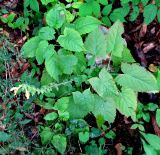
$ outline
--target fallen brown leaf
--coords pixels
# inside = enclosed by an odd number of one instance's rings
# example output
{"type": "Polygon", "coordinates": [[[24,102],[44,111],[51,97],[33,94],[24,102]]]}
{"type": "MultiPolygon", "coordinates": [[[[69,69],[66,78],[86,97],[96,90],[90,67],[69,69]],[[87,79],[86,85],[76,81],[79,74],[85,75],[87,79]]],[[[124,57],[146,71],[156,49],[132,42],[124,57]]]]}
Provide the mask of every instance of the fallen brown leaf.
{"type": "Polygon", "coordinates": [[[117,150],[117,155],[122,155],[122,144],[121,143],[117,143],[115,146],[116,152],[117,150]]]}

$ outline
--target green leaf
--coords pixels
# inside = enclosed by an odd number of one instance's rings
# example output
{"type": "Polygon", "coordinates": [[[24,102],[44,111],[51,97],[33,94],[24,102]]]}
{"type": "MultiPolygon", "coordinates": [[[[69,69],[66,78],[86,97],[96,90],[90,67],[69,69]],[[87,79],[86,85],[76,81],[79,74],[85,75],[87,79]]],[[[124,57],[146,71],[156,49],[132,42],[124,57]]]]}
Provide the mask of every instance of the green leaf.
{"type": "Polygon", "coordinates": [[[116,103],[117,108],[120,112],[121,113],[127,117],[131,116],[132,120],[135,121],[136,121],[136,117],[137,101],[137,95],[132,89],[126,88],[122,88],[122,92],[120,94],[117,98],[116,103]]]}
{"type": "Polygon", "coordinates": [[[63,23],[64,25],[65,19],[65,9],[60,5],[55,5],[52,9],[47,12],[46,17],[46,21],[49,26],[54,28],[57,29],[61,27],[62,27],[63,23]]]}
{"type": "Polygon", "coordinates": [[[48,42],[45,40],[42,41],[41,40],[37,48],[35,55],[36,55],[36,59],[38,62],[38,64],[42,64],[44,60],[45,56],[44,58],[45,54],[46,50],[47,52],[48,42]]]}
{"type": "Polygon", "coordinates": [[[10,140],[11,137],[12,136],[2,131],[0,131],[0,142],[6,142],[10,140]]]}
{"type": "Polygon", "coordinates": [[[153,4],[148,4],[150,5],[145,6],[143,14],[144,18],[144,22],[148,25],[154,20],[157,14],[157,6],[153,4]]]}
{"type": "Polygon", "coordinates": [[[71,55],[59,55],[59,59],[62,72],[65,74],[71,74],[72,73],[74,68],[77,63],[77,58],[73,55],[69,54],[71,55]]]}
{"type": "Polygon", "coordinates": [[[45,127],[41,133],[40,132],[41,140],[42,144],[45,145],[51,141],[53,134],[53,133],[49,127],[45,127]]]}
{"type": "Polygon", "coordinates": [[[127,63],[131,63],[135,62],[135,61],[132,55],[131,54],[130,50],[129,49],[125,47],[122,53],[122,58],[117,57],[113,56],[112,57],[112,61],[114,66],[119,67],[122,62],[127,63]]]}
{"type": "Polygon", "coordinates": [[[43,118],[47,121],[52,121],[56,119],[57,119],[58,115],[56,114],[58,113],[52,112],[48,114],[43,118]]]}
{"type": "Polygon", "coordinates": [[[92,7],[92,11],[93,15],[97,17],[97,19],[100,15],[100,6],[98,2],[94,1],[93,0],[90,4],[92,7]]]}
{"type": "Polygon", "coordinates": [[[158,70],[157,76],[156,80],[157,78],[158,87],[160,91],[160,70],[158,70]]]}
{"type": "Polygon", "coordinates": [[[142,141],[144,150],[146,154],[147,155],[158,155],[156,151],[152,146],[147,144],[143,139],[142,141]]]}
{"type": "Polygon", "coordinates": [[[55,38],[54,36],[55,32],[56,31],[52,28],[48,26],[44,27],[42,27],[39,31],[39,37],[42,39],[47,40],[51,40],[55,38]]]}
{"type": "Polygon", "coordinates": [[[56,2],[56,0],[41,0],[41,1],[43,5],[47,5],[49,3],[56,2]]]}
{"type": "Polygon", "coordinates": [[[98,77],[94,77],[90,79],[89,78],[89,83],[92,85],[93,89],[97,92],[99,96],[103,97],[105,100],[105,98],[113,96],[118,95],[118,90],[116,86],[112,76],[107,71],[104,67],[100,72],[99,75],[99,79],[98,77]]]}
{"type": "Polygon", "coordinates": [[[72,8],[77,9],[79,9],[82,4],[83,6],[83,2],[79,2],[81,1],[77,2],[73,2],[72,4],[72,8]]]}
{"type": "Polygon", "coordinates": [[[56,80],[60,79],[59,78],[59,75],[63,74],[61,72],[61,71],[58,58],[57,54],[55,53],[54,55],[47,59],[46,58],[45,65],[46,69],[50,76],[56,80]]]}
{"type": "Polygon", "coordinates": [[[141,1],[143,5],[143,6],[148,5],[146,4],[150,1],[148,0],[141,0],[141,1]]]}
{"type": "Polygon", "coordinates": [[[96,29],[87,36],[85,43],[85,47],[87,51],[87,53],[89,53],[98,58],[106,59],[107,52],[106,51],[106,42],[104,33],[102,32],[100,28],[98,28],[96,29]]]}
{"type": "Polygon", "coordinates": [[[121,2],[121,4],[125,4],[130,2],[131,1],[133,0],[120,0],[121,2]]]}
{"type": "Polygon", "coordinates": [[[55,51],[54,49],[54,45],[53,44],[49,44],[44,54],[44,59],[47,59],[54,55],[55,51]]]}
{"type": "Polygon", "coordinates": [[[78,137],[79,135],[79,139],[81,143],[86,143],[89,139],[89,132],[79,132],[78,137]]]}
{"type": "Polygon", "coordinates": [[[103,8],[102,13],[102,14],[106,16],[109,15],[109,14],[112,10],[112,4],[108,4],[110,5],[107,5],[103,8]]]}
{"type": "Polygon", "coordinates": [[[64,154],[65,150],[66,150],[67,142],[66,137],[62,135],[58,134],[60,135],[54,135],[51,141],[51,142],[53,145],[57,150],[59,152],[62,154],[64,154]]]}
{"type": "Polygon", "coordinates": [[[145,139],[154,149],[159,150],[160,150],[160,137],[156,136],[158,135],[150,134],[146,134],[141,132],[141,133],[145,139]]]}
{"type": "Polygon", "coordinates": [[[22,55],[25,57],[30,57],[30,58],[35,56],[36,50],[38,46],[40,41],[41,41],[40,37],[36,36],[37,37],[33,37],[26,42],[23,46],[21,50],[22,51],[22,55]]]}
{"type": "Polygon", "coordinates": [[[39,4],[37,0],[30,0],[30,7],[33,11],[38,12],[39,12],[39,4]]]}
{"type": "Polygon", "coordinates": [[[78,18],[75,22],[75,29],[81,34],[85,34],[90,32],[97,28],[98,28],[98,27],[101,23],[99,20],[91,16],[85,16],[87,17],[82,17],[78,18]]]}
{"type": "Polygon", "coordinates": [[[132,21],[135,21],[137,18],[140,12],[139,13],[139,9],[138,6],[133,6],[133,9],[131,13],[129,18],[131,22],[132,21]]]}
{"type": "Polygon", "coordinates": [[[157,19],[160,24],[160,8],[157,12],[157,19]]]}
{"type": "Polygon", "coordinates": [[[64,35],[60,35],[58,38],[58,40],[59,44],[67,50],[78,52],[84,51],[85,50],[84,45],[82,39],[80,35],[76,30],[69,28],[65,28],[64,31],[64,35]]]}
{"type": "Polygon", "coordinates": [[[156,6],[160,7],[160,0],[155,0],[156,4],[156,6]]]}
{"type": "Polygon", "coordinates": [[[24,0],[24,7],[28,7],[30,3],[30,0],[24,0]]]}
{"type": "Polygon", "coordinates": [[[70,116],[70,118],[75,119],[81,118],[85,117],[88,113],[92,111],[94,106],[94,97],[92,93],[91,93],[89,89],[85,90],[83,93],[77,92],[73,92],[73,101],[71,98],[70,101],[68,105],[68,109],[70,116]]]}
{"type": "Polygon", "coordinates": [[[100,15],[100,6],[98,2],[94,1],[90,1],[90,2],[85,3],[80,6],[79,11],[80,16],[84,16],[93,15],[97,17],[101,16],[100,15]]]}
{"type": "Polygon", "coordinates": [[[89,3],[85,3],[81,5],[79,9],[79,13],[81,17],[82,16],[92,15],[92,7],[89,3]]]}
{"type": "Polygon", "coordinates": [[[121,69],[124,74],[118,75],[115,80],[116,80],[117,83],[124,87],[130,88],[134,90],[134,91],[141,92],[145,92],[154,91],[154,92],[158,90],[158,87],[157,82],[154,76],[148,71],[144,68],[136,64],[130,64],[124,63],[121,65],[121,69]]]}
{"type": "Polygon", "coordinates": [[[94,108],[92,112],[96,118],[100,118],[98,117],[101,116],[105,119],[103,120],[110,122],[108,123],[113,123],[115,119],[116,115],[116,107],[114,101],[110,98],[106,98],[106,100],[104,100],[100,97],[97,95],[94,96],[95,99],[94,104],[95,102],[94,108]]]}
{"type": "Polygon", "coordinates": [[[122,53],[124,45],[124,42],[122,37],[120,36],[123,34],[124,30],[122,23],[119,21],[115,22],[114,24],[109,30],[106,37],[107,45],[107,51],[112,53],[113,55],[118,57],[122,57],[122,53]]]}
{"type": "Polygon", "coordinates": [[[109,18],[107,17],[109,16],[104,16],[103,18],[102,16],[102,21],[107,27],[111,27],[111,22],[109,18]]]}
{"type": "Polygon", "coordinates": [[[80,91],[73,92],[73,97],[75,104],[80,105],[84,105],[85,108],[88,109],[89,112],[92,111],[94,99],[94,97],[90,91],[90,89],[86,89],[83,93],[79,92],[80,91]]]}
{"type": "Polygon", "coordinates": [[[47,58],[45,62],[46,69],[50,76],[52,77],[56,80],[60,79],[59,78],[59,75],[66,74],[70,74],[72,73],[74,68],[77,63],[77,58],[73,55],[62,55],[55,53],[51,56],[52,57],[47,58]]]}
{"type": "Polygon", "coordinates": [[[44,69],[42,75],[40,83],[41,81],[41,85],[47,85],[53,82],[54,81],[52,77],[50,76],[46,70],[47,69],[44,69]]]}
{"type": "Polygon", "coordinates": [[[115,21],[119,20],[122,22],[125,22],[125,18],[128,14],[130,10],[130,6],[129,8],[127,4],[126,6],[125,6],[121,8],[114,9],[112,13],[111,13],[109,17],[111,18],[109,19],[113,22],[117,22],[115,21]]]}
{"type": "Polygon", "coordinates": [[[63,112],[67,110],[69,101],[69,97],[63,97],[59,99],[58,100],[55,104],[54,106],[55,110],[57,110],[63,112]]]}
{"type": "Polygon", "coordinates": [[[105,5],[109,4],[108,3],[108,1],[106,0],[97,0],[100,4],[105,5]]]}
{"type": "Polygon", "coordinates": [[[7,16],[8,23],[10,22],[14,22],[13,21],[16,15],[15,13],[12,13],[7,16]]]}
{"type": "Polygon", "coordinates": [[[157,109],[156,114],[156,121],[159,127],[160,127],[160,109],[157,109]]]}

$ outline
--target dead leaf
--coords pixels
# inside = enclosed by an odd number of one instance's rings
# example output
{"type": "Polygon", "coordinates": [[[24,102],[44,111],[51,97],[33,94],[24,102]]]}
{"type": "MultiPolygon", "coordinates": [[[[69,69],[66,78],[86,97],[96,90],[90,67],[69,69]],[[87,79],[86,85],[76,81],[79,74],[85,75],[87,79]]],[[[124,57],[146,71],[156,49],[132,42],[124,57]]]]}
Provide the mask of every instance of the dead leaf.
{"type": "Polygon", "coordinates": [[[152,72],[154,73],[158,71],[157,65],[156,67],[154,64],[150,64],[148,69],[152,72]]]}
{"type": "Polygon", "coordinates": [[[140,38],[144,37],[147,31],[147,25],[144,23],[143,23],[141,28],[140,31],[139,36],[140,38]]]}
{"type": "Polygon", "coordinates": [[[117,155],[122,155],[122,145],[123,144],[119,143],[115,145],[115,148],[117,152],[117,155]]]}
{"type": "Polygon", "coordinates": [[[156,135],[159,136],[160,136],[160,129],[157,124],[155,117],[154,113],[153,115],[152,113],[151,118],[153,127],[156,135]]]}
{"type": "Polygon", "coordinates": [[[147,44],[146,44],[144,49],[143,47],[143,52],[146,53],[155,47],[155,43],[152,42],[147,44]]]}

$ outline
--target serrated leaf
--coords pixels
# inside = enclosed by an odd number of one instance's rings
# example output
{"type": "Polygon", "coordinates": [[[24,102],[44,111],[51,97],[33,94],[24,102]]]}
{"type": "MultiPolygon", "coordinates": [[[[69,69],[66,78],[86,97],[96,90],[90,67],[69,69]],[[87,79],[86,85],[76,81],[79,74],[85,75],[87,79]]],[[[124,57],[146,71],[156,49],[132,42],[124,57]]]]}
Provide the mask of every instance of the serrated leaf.
{"type": "Polygon", "coordinates": [[[54,55],[47,59],[46,58],[45,65],[46,69],[50,76],[56,80],[60,79],[59,78],[59,75],[63,74],[61,72],[61,71],[58,58],[57,54],[55,53],[54,55]]]}
{"type": "Polygon", "coordinates": [[[118,97],[117,96],[116,104],[117,108],[120,112],[121,113],[127,117],[131,116],[132,120],[135,121],[136,121],[136,117],[137,101],[137,96],[135,92],[131,89],[127,88],[122,88],[122,90],[118,97]]]}
{"type": "Polygon", "coordinates": [[[98,77],[94,77],[90,79],[89,78],[89,83],[92,85],[93,89],[97,92],[99,96],[103,97],[105,100],[105,98],[118,95],[118,90],[116,86],[112,76],[107,71],[104,67],[100,72],[99,75],[99,79],[98,77]]]}
{"type": "Polygon", "coordinates": [[[73,95],[73,97],[75,104],[80,105],[84,105],[87,110],[88,108],[88,111],[92,111],[94,99],[94,97],[90,91],[90,89],[86,89],[83,93],[77,91],[72,93],[73,95]]]}
{"type": "Polygon", "coordinates": [[[106,49],[106,41],[104,33],[99,29],[101,28],[98,28],[96,29],[88,35],[85,41],[85,47],[87,51],[87,53],[89,53],[96,57],[96,58],[100,58],[105,59],[107,54],[106,49]]]}
{"type": "Polygon", "coordinates": [[[55,53],[53,53],[55,54],[50,57],[46,59],[45,63],[47,72],[48,72],[50,76],[54,78],[56,80],[60,79],[59,78],[59,75],[66,74],[70,74],[72,73],[75,66],[77,62],[77,58],[73,55],[62,55],[55,53]]]}
{"type": "Polygon", "coordinates": [[[67,143],[67,141],[65,136],[58,134],[60,135],[54,135],[51,141],[51,142],[53,145],[58,151],[59,152],[62,154],[64,154],[64,153],[66,149],[67,143]]]}
{"type": "Polygon", "coordinates": [[[136,64],[128,64],[124,63],[121,65],[121,69],[124,74],[118,75],[115,80],[116,80],[117,83],[124,87],[130,88],[134,90],[134,91],[141,92],[145,92],[154,91],[154,92],[158,90],[157,80],[155,78],[151,73],[144,68],[136,64]]]}
{"type": "Polygon", "coordinates": [[[106,98],[106,100],[104,100],[100,97],[97,95],[94,96],[95,99],[94,104],[95,102],[94,108],[92,112],[96,118],[97,117],[101,116],[105,119],[103,120],[110,122],[108,123],[113,123],[115,119],[116,115],[116,107],[114,101],[110,98],[106,98]]]}
{"type": "Polygon", "coordinates": [[[48,44],[49,43],[45,40],[42,41],[41,40],[36,50],[35,57],[36,55],[36,59],[38,63],[38,64],[42,64],[45,58],[45,53],[47,50],[48,44]]]}
{"type": "Polygon", "coordinates": [[[48,26],[44,27],[42,27],[39,31],[39,37],[42,39],[47,40],[51,40],[55,38],[54,36],[55,32],[56,31],[52,28],[48,26]]]}
{"type": "Polygon", "coordinates": [[[73,99],[71,98],[69,103],[68,105],[68,109],[70,116],[70,118],[75,119],[82,118],[86,116],[89,112],[91,112],[94,106],[94,97],[92,93],[91,93],[89,89],[85,90],[83,93],[77,92],[73,92],[73,99]]]}
{"type": "Polygon", "coordinates": [[[35,56],[36,50],[38,46],[40,41],[41,41],[40,37],[36,36],[38,37],[33,37],[26,42],[23,46],[21,50],[22,51],[22,55],[25,57],[30,57],[30,58],[35,56]]]}
{"type": "Polygon", "coordinates": [[[69,101],[69,97],[63,97],[59,99],[58,100],[55,104],[54,107],[55,111],[56,110],[63,112],[65,112],[68,106],[69,101]]]}
{"type": "Polygon", "coordinates": [[[91,16],[87,16],[85,17],[81,17],[76,20],[74,24],[75,24],[75,29],[81,34],[85,34],[90,32],[97,28],[98,28],[98,27],[101,23],[99,20],[91,16]]]}
{"type": "Polygon", "coordinates": [[[122,57],[122,53],[124,45],[124,42],[122,37],[120,36],[123,34],[124,30],[122,23],[119,21],[115,22],[114,24],[109,30],[106,37],[107,45],[107,51],[112,53],[113,55],[118,57],[122,57]]]}
{"type": "Polygon", "coordinates": [[[77,58],[73,55],[59,55],[59,59],[62,72],[65,74],[71,74],[72,73],[74,68],[77,63],[77,58]]]}
{"type": "Polygon", "coordinates": [[[141,132],[141,133],[145,139],[154,149],[159,150],[160,150],[160,137],[156,136],[158,135],[150,134],[146,134],[141,132]]]}
{"type": "Polygon", "coordinates": [[[60,5],[55,5],[52,9],[47,12],[46,17],[46,21],[49,26],[54,28],[57,29],[61,27],[62,27],[62,26],[65,21],[65,9],[60,5]]]}
{"type": "Polygon", "coordinates": [[[160,127],[160,109],[157,109],[156,112],[156,121],[159,127],[160,127]]]}
{"type": "Polygon", "coordinates": [[[54,55],[55,51],[54,49],[54,45],[53,44],[49,44],[44,54],[44,59],[48,59],[49,58],[53,55],[54,55]]]}
{"type": "Polygon", "coordinates": [[[154,20],[157,14],[157,6],[153,4],[150,4],[146,6],[145,5],[143,14],[144,18],[144,22],[148,25],[154,20]]]}
{"type": "Polygon", "coordinates": [[[78,52],[84,51],[85,50],[84,45],[82,39],[80,35],[76,30],[69,28],[65,28],[64,31],[64,35],[60,35],[58,38],[58,40],[59,44],[67,50],[78,52]]]}

